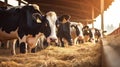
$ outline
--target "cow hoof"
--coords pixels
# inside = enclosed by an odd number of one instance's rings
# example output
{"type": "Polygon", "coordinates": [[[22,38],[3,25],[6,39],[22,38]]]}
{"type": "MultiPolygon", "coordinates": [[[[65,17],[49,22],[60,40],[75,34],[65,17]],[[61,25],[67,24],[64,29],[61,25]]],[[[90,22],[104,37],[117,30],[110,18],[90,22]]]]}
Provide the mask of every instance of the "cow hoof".
{"type": "Polygon", "coordinates": [[[20,53],[26,53],[26,49],[25,44],[23,41],[20,45],[20,53]]]}

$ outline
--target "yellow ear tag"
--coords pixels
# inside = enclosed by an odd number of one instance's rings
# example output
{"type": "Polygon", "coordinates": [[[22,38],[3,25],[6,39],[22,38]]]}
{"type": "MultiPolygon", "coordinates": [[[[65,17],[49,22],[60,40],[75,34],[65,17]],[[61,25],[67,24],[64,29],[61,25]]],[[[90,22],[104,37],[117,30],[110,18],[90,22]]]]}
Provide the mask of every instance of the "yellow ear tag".
{"type": "Polygon", "coordinates": [[[41,20],[37,17],[36,21],[37,19],[37,23],[41,23],[41,20]]]}

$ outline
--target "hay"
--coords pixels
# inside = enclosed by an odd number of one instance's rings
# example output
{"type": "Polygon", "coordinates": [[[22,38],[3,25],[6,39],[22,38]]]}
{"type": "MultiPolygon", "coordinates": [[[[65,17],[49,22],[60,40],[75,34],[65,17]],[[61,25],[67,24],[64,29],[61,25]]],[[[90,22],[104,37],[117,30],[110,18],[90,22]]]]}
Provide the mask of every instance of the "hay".
{"type": "Polygon", "coordinates": [[[81,44],[72,46],[64,47],[65,48],[61,47],[50,46],[45,49],[40,51],[36,53],[23,54],[19,54],[14,56],[4,57],[5,58],[0,57],[0,67],[100,67],[101,63],[101,45],[99,44],[95,44],[97,45],[88,42],[88,43],[81,44]]]}

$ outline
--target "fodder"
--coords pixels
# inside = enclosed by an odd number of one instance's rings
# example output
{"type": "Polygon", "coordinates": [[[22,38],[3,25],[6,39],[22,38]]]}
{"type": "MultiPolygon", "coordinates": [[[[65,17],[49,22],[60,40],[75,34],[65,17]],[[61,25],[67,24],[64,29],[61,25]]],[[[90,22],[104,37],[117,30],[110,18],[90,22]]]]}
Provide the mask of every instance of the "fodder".
{"type": "Polygon", "coordinates": [[[22,54],[20,54],[13,56],[4,57],[0,57],[0,67],[100,67],[101,65],[101,48],[102,48],[100,44],[93,44],[88,42],[88,43],[81,44],[72,46],[64,47],[65,48],[61,47],[50,46],[45,49],[40,51],[36,53],[22,54]]]}

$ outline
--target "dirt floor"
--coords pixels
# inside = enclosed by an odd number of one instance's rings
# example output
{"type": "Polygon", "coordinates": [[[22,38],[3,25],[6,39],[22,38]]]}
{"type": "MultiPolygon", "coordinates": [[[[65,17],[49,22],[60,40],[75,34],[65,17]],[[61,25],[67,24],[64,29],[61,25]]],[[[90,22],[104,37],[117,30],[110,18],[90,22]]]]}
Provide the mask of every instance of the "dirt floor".
{"type": "Polygon", "coordinates": [[[93,44],[88,42],[88,43],[81,44],[72,46],[68,46],[63,48],[64,47],[60,47],[50,46],[43,50],[39,51],[36,53],[20,54],[19,53],[19,49],[17,55],[12,56],[9,49],[1,48],[0,49],[0,67],[101,67],[101,51],[102,53],[101,48],[103,47],[99,44],[93,44]]]}

